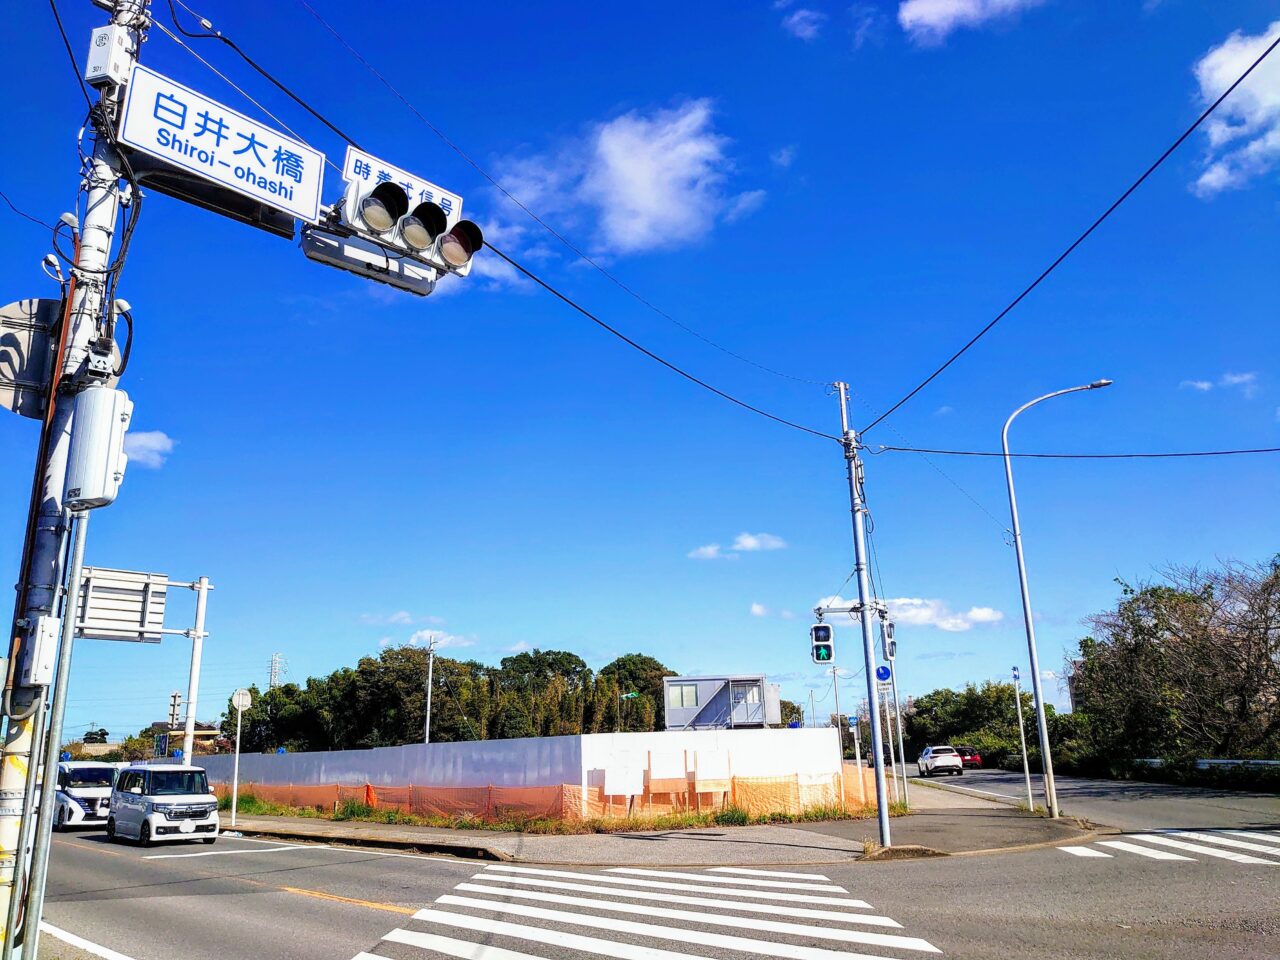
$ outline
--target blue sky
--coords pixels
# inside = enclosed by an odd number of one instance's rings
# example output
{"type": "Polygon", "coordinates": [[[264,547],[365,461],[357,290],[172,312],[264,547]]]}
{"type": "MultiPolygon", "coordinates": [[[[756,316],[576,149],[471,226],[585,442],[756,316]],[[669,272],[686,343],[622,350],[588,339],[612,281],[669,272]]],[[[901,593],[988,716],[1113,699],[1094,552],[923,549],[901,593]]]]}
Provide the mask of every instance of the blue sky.
{"type": "MultiPolygon", "coordinates": [[[[379,157],[457,191],[494,241],[647,346],[750,402],[829,433],[839,413],[821,383],[850,381],[857,423],[888,406],[989,319],[1165,147],[1280,28],[1271,2],[1007,0],[601,4],[388,5],[376,19],[329,0],[312,5],[483,168],[646,299],[728,350],[799,379],[782,378],[730,357],[655,314],[557,244],[397,102],[295,0],[269,5],[209,1],[200,11],[379,157]]],[[[143,214],[120,291],[135,307],[139,333],[125,386],[135,402],[135,456],[117,504],[93,517],[88,562],[213,580],[201,717],[214,715],[237,684],[265,683],[269,654],[281,651],[298,681],[437,630],[456,654],[489,662],[528,647],[573,649],[595,665],[641,650],[684,672],[769,672],[795,700],[829,689],[808,659],[809,610],[843,581],[853,562],[840,448],[753,417],[669,374],[482,254],[472,277],[423,301],[307,261],[295,245],[158,196],[143,214]]],[[[1280,431],[1274,288],[1280,194],[1280,62],[1270,63],[1053,277],[945,375],[865,438],[871,444],[995,449],[1007,413],[1037,394],[1107,376],[1115,387],[1048,403],[1019,421],[1013,443],[1023,450],[1092,452],[1278,446],[1280,431]]],[[[1115,577],[1138,581],[1167,564],[1267,558],[1275,552],[1277,457],[1155,462],[1023,462],[1016,468],[1044,667],[1057,670],[1088,616],[1116,598],[1115,577]]],[[[910,693],[1003,675],[1026,660],[1000,462],[886,454],[868,457],[867,482],[884,593],[898,603],[901,686],[910,693]]],[[[46,7],[28,3],[12,13],[11,74],[31,80],[6,92],[0,185],[18,205],[50,221],[73,203],[82,105],[46,7]]],[[[163,715],[170,690],[185,688],[187,642],[152,646],[84,642],[77,649],[68,724],[129,732],[163,715]]],[[[36,424],[0,418],[0,565],[16,571],[36,424]]],[[[196,49],[312,144],[340,163],[343,144],[217,44],[196,49]]],[[[9,299],[54,293],[37,268],[47,235],[8,213],[0,240],[9,299]]],[[[256,108],[156,31],[143,53],[146,64],[255,117],[256,108]]],[[[87,3],[61,3],[77,55],[102,15],[87,3]]],[[[857,668],[854,630],[839,630],[837,659],[857,668]]]]}

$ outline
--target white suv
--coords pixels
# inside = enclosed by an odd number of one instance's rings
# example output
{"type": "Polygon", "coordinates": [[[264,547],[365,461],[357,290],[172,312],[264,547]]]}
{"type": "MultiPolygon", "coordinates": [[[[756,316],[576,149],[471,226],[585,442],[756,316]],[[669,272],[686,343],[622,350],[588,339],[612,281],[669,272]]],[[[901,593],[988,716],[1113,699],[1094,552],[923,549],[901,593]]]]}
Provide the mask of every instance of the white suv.
{"type": "Polygon", "coordinates": [[[209,845],[215,842],[219,831],[218,800],[209,788],[205,771],[201,768],[174,764],[133,765],[121,771],[111,795],[107,831],[108,839],[126,838],[135,839],[145,847],[158,840],[202,840],[209,845]]]}
{"type": "Polygon", "coordinates": [[[947,745],[941,746],[928,746],[920,755],[917,762],[919,775],[923,777],[932,777],[942,773],[957,775],[963,775],[964,769],[962,759],[954,747],[947,745]]]}

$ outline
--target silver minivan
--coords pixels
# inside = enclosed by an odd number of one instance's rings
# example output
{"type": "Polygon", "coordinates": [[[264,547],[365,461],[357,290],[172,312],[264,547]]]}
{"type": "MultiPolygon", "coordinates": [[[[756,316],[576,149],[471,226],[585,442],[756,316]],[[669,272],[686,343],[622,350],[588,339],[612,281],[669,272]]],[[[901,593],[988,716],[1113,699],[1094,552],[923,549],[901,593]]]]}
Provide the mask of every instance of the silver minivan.
{"type": "Polygon", "coordinates": [[[111,794],[107,833],[109,839],[125,838],[136,840],[144,847],[161,840],[201,840],[209,845],[215,842],[219,831],[218,800],[209,788],[205,771],[201,768],[175,764],[139,765],[128,767],[120,772],[111,794]]]}

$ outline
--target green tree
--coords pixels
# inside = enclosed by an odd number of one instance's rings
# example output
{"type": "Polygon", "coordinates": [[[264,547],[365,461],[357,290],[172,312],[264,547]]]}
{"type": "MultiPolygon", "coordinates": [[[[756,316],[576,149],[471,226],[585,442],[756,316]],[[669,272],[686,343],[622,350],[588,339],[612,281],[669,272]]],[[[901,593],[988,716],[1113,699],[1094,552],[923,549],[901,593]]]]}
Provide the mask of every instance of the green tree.
{"type": "Polygon", "coordinates": [[[802,726],[804,721],[804,712],[802,707],[798,704],[784,699],[780,701],[781,715],[781,725],[786,728],[793,722],[797,722],[802,726]]]}

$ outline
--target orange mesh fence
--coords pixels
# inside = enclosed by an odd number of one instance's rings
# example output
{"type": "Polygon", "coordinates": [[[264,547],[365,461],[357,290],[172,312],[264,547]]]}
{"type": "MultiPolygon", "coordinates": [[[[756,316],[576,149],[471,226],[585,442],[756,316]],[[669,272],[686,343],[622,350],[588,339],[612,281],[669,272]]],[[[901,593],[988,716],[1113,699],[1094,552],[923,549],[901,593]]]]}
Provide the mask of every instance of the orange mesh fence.
{"type": "MultiPolygon", "coordinates": [[[[419,816],[447,818],[474,817],[490,821],[514,818],[593,819],[659,815],[689,812],[715,812],[734,805],[754,817],[776,812],[797,814],[814,807],[839,805],[841,797],[838,775],[773,777],[737,777],[720,781],[690,781],[685,783],[662,781],[659,785],[667,790],[648,789],[640,796],[605,796],[602,788],[567,784],[533,787],[454,787],[355,785],[240,784],[241,797],[251,795],[267,802],[330,811],[343,801],[354,801],[379,810],[394,810],[419,816]]],[[[846,765],[844,772],[844,805],[855,808],[862,806],[857,777],[862,776],[870,805],[874,806],[873,772],[846,765]]],[[[215,792],[221,797],[230,794],[229,783],[215,784],[215,792]]]]}

